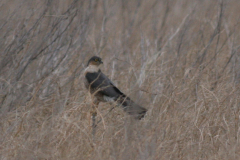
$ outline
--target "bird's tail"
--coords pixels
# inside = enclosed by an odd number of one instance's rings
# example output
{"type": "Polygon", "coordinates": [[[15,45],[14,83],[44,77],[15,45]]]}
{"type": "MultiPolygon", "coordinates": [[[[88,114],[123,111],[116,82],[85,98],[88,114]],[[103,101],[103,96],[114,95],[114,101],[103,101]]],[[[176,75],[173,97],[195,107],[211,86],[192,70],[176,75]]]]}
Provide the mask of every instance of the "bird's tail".
{"type": "Polygon", "coordinates": [[[131,115],[136,119],[140,119],[139,120],[143,118],[145,115],[147,111],[147,109],[146,109],[143,107],[142,107],[134,102],[128,97],[127,96],[123,96],[118,99],[118,103],[121,104],[122,108],[123,106],[124,111],[131,115]]]}

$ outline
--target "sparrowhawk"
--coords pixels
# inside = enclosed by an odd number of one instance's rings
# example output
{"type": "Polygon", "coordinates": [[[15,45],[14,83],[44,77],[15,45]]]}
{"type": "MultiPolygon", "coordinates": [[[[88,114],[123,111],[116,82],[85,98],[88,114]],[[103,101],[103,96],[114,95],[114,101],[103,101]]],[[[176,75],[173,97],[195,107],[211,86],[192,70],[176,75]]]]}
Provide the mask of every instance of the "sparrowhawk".
{"type": "Polygon", "coordinates": [[[95,99],[95,103],[97,104],[100,102],[117,102],[118,105],[122,106],[123,110],[134,117],[135,119],[139,119],[143,118],[147,110],[134,102],[127,96],[118,89],[105,74],[102,73],[100,69],[100,65],[103,63],[101,58],[97,56],[92,56],[94,57],[90,58],[87,64],[87,68],[86,68],[84,73],[85,77],[85,85],[88,90],[95,99]]]}

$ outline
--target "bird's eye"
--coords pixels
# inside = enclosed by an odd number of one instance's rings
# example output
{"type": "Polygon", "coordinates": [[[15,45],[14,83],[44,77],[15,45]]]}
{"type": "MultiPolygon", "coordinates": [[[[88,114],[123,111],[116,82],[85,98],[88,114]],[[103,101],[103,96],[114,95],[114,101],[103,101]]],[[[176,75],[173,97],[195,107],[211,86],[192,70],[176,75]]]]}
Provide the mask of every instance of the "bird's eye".
{"type": "Polygon", "coordinates": [[[95,62],[99,61],[97,60],[99,59],[95,59],[95,62]]]}

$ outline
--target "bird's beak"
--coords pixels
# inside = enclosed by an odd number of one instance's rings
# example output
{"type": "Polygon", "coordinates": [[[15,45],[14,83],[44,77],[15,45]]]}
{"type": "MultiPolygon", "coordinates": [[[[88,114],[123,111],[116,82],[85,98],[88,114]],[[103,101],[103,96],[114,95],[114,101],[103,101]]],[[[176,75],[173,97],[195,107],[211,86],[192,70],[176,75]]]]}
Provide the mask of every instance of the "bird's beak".
{"type": "Polygon", "coordinates": [[[100,60],[100,64],[103,64],[102,60],[101,62],[100,60]]]}

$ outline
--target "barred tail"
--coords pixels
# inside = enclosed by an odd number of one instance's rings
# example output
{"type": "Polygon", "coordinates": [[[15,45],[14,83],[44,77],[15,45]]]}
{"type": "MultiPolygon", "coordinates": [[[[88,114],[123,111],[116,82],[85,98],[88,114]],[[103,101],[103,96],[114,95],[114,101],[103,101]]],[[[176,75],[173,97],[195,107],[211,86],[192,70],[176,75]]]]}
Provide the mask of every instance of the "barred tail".
{"type": "Polygon", "coordinates": [[[143,118],[145,115],[147,111],[147,109],[146,109],[143,107],[142,107],[134,102],[128,97],[124,96],[125,97],[120,97],[118,101],[119,104],[121,104],[124,110],[124,111],[133,116],[134,116],[135,119],[139,119],[139,120],[143,118]]]}

